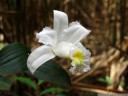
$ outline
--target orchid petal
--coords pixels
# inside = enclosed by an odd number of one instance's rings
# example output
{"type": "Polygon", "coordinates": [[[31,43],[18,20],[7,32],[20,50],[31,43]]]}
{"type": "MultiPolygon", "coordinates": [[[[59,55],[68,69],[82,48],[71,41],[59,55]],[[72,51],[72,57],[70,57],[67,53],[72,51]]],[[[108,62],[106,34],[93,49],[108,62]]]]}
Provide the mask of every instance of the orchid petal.
{"type": "Polygon", "coordinates": [[[60,41],[58,40],[62,38],[64,34],[63,35],[63,30],[66,28],[68,28],[68,17],[66,13],[65,15],[65,13],[60,11],[54,10],[54,31],[55,29],[57,33],[58,41],[60,41]]]}
{"type": "Polygon", "coordinates": [[[27,63],[27,65],[29,69],[31,72],[32,73],[34,73],[37,68],[47,61],[55,57],[55,56],[51,48],[51,47],[44,45],[37,48],[37,49],[32,52],[28,58],[27,63]]]}
{"type": "Polygon", "coordinates": [[[81,42],[79,42],[75,44],[78,48],[82,50],[86,50],[86,49],[81,42]]]}
{"type": "Polygon", "coordinates": [[[65,34],[64,32],[65,36],[63,37],[63,41],[68,42],[75,44],[77,43],[85,37],[90,33],[90,30],[88,30],[81,25],[80,24],[79,22],[74,22],[70,24],[68,28],[64,30],[65,34]]]}
{"type": "Polygon", "coordinates": [[[55,31],[48,27],[47,27],[43,28],[43,30],[41,32],[37,33],[36,38],[40,39],[39,40],[38,42],[48,45],[52,45],[51,46],[55,45],[56,41],[56,31],[55,31]]]}
{"type": "Polygon", "coordinates": [[[81,73],[86,72],[90,70],[90,66],[84,65],[80,65],[76,66],[72,66],[69,70],[72,74],[79,73],[81,73]]]}
{"type": "MultiPolygon", "coordinates": [[[[74,74],[78,72],[82,73],[83,72],[88,72],[86,71],[90,70],[90,58],[91,54],[90,51],[85,48],[82,44],[83,43],[78,42],[78,43],[74,45],[77,46],[78,49],[81,50],[84,55],[83,60],[81,63],[82,64],[77,64],[74,62],[72,60],[71,64],[72,66],[70,70],[71,73],[74,74]]],[[[73,60],[75,58],[71,59],[73,60]]]]}
{"type": "Polygon", "coordinates": [[[90,62],[91,64],[90,60],[91,52],[84,47],[81,42],[76,43],[78,44],[74,44],[81,50],[82,50],[85,55],[84,58],[84,62],[83,60],[84,65],[90,66],[90,62]]]}
{"type": "Polygon", "coordinates": [[[82,49],[85,55],[84,60],[90,60],[91,52],[84,47],[81,42],[77,42],[79,43],[75,44],[81,51],[82,49]]]}

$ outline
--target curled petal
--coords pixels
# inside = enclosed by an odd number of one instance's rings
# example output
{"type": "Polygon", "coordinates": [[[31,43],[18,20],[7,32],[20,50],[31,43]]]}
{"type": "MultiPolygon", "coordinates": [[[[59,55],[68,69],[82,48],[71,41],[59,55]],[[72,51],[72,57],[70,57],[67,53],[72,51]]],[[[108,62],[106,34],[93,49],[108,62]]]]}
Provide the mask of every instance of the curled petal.
{"type": "Polygon", "coordinates": [[[88,30],[81,25],[80,24],[79,22],[74,22],[70,24],[68,28],[64,30],[64,34],[65,34],[63,38],[63,41],[68,42],[75,44],[77,43],[85,37],[90,33],[90,30],[88,30]]]}
{"type": "Polygon", "coordinates": [[[68,17],[66,13],[65,15],[65,13],[60,11],[54,10],[54,31],[55,29],[57,33],[58,41],[61,41],[59,39],[61,39],[62,38],[64,34],[63,35],[63,30],[66,28],[68,28],[68,17]]]}
{"type": "Polygon", "coordinates": [[[55,31],[48,27],[47,27],[43,28],[43,30],[41,32],[37,33],[36,37],[39,39],[39,42],[47,45],[51,45],[51,46],[55,45],[56,41],[56,37],[57,39],[56,35],[56,31],[55,31]]]}
{"type": "Polygon", "coordinates": [[[29,69],[31,72],[32,73],[34,73],[37,68],[47,61],[55,57],[55,56],[51,48],[51,47],[44,45],[42,46],[41,46],[36,49],[32,52],[28,58],[27,63],[27,65],[29,69]]]}

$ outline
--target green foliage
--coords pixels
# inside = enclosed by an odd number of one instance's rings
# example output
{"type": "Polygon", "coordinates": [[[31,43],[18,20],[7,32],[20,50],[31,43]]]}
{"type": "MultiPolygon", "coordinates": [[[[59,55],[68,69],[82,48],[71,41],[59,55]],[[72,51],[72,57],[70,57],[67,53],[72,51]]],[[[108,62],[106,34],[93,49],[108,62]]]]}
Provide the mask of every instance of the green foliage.
{"type": "Polygon", "coordinates": [[[120,85],[124,87],[125,86],[125,82],[126,81],[122,80],[120,81],[120,85]]]}
{"type": "Polygon", "coordinates": [[[25,45],[18,43],[15,43],[11,44],[5,47],[1,50],[0,51],[0,74],[4,74],[17,73],[21,72],[25,70],[27,70],[27,65],[26,61],[27,63],[28,54],[30,53],[30,49],[25,46],[25,45]]]}
{"type": "Polygon", "coordinates": [[[16,80],[20,81],[21,83],[25,84],[31,88],[35,89],[36,91],[36,84],[30,79],[26,77],[16,77],[16,80]]]}
{"type": "Polygon", "coordinates": [[[120,84],[123,88],[124,87],[126,83],[125,82],[123,79],[121,81],[120,79],[120,84]]]}
{"type": "Polygon", "coordinates": [[[40,84],[44,83],[44,80],[38,80],[38,85],[42,85],[40,84]]]}
{"type": "MultiPolygon", "coordinates": [[[[25,46],[25,45],[18,43],[15,43],[11,44],[5,47],[1,50],[0,51],[0,74],[6,74],[17,73],[22,72],[28,70],[27,67],[27,62],[28,54],[30,53],[30,49],[25,46]]],[[[37,69],[33,76],[34,76],[40,79],[51,82],[56,84],[68,86],[71,84],[69,76],[65,70],[58,64],[57,65],[54,61],[50,60],[37,69]]],[[[24,77],[23,79],[23,77],[20,77],[16,79],[19,80],[21,82],[26,84],[34,89],[36,88],[32,81],[29,79],[24,77]]],[[[42,82],[43,84],[43,81],[39,81],[38,84],[39,86],[42,82]]]]}
{"type": "Polygon", "coordinates": [[[49,93],[56,92],[63,92],[64,90],[62,88],[58,87],[50,87],[52,88],[48,88],[42,91],[41,94],[42,95],[49,93]]]}
{"type": "Polygon", "coordinates": [[[99,78],[98,81],[100,81],[107,84],[107,85],[111,85],[112,81],[108,75],[106,75],[105,78],[99,78]]]}
{"type": "Polygon", "coordinates": [[[0,76],[0,90],[9,90],[12,84],[12,82],[8,79],[4,77],[0,76]]]}
{"type": "Polygon", "coordinates": [[[0,43],[0,50],[8,44],[0,43]]]}
{"type": "Polygon", "coordinates": [[[60,85],[66,86],[70,86],[71,85],[70,78],[66,71],[58,64],[53,61],[54,60],[50,60],[48,61],[42,65],[35,71],[34,76],[39,79],[43,79],[43,80],[47,81],[60,85]]]}

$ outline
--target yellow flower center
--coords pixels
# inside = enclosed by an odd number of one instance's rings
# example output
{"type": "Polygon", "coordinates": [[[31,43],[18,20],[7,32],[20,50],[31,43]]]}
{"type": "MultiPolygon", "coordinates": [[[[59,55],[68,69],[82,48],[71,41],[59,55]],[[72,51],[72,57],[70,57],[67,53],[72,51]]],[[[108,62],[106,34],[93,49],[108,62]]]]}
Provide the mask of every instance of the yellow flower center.
{"type": "Polygon", "coordinates": [[[78,64],[82,64],[84,57],[84,55],[82,51],[78,49],[77,49],[74,54],[73,57],[74,58],[73,61],[76,65],[78,64]]]}

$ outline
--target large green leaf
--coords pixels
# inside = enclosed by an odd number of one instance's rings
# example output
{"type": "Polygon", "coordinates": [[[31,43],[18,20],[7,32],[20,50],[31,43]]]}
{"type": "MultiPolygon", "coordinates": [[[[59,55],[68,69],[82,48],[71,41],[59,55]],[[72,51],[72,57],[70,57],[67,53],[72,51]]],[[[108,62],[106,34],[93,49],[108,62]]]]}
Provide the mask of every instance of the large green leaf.
{"type": "Polygon", "coordinates": [[[0,90],[9,90],[12,84],[12,82],[8,79],[4,77],[0,76],[0,90]]]}
{"type": "Polygon", "coordinates": [[[12,44],[11,44],[5,47],[1,50],[0,51],[0,74],[4,74],[17,73],[21,72],[27,69],[27,65],[26,61],[27,63],[28,54],[30,53],[30,49],[25,46],[25,45],[18,43],[14,43],[12,44]]]}
{"type": "Polygon", "coordinates": [[[70,86],[71,85],[70,78],[66,71],[58,64],[53,61],[54,60],[50,60],[48,61],[42,65],[35,71],[34,76],[39,79],[43,79],[43,80],[47,81],[60,85],[70,86]]]}

